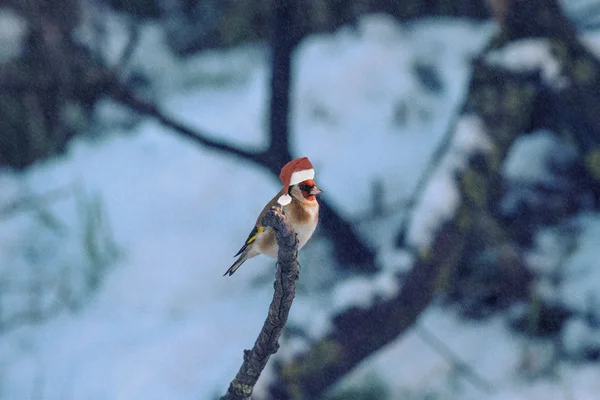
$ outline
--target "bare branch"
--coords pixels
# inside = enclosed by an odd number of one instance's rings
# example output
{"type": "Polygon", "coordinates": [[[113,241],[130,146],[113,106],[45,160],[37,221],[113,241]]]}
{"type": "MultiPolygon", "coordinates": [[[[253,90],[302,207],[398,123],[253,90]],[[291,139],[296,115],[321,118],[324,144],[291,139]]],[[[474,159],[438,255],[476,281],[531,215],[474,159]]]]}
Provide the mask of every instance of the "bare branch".
{"type": "Polygon", "coordinates": [[[110,89],[110,96],[117,101],[144,115],[152,117],[165,126],[171,129],[177,133],[205,147],[255,162],[266,167],[264,152],[248,151],[231,145],[224,142],[211,139],[209,134],[200,132],[197,130],[189,128],[163,113],[156,105],[137,96],[125,87],[114,80],[110,89]]]}
{"type": "Polygon", "coordinates": [[[303,34],[298,22],[299,17],[296,2],[275,2],[272,33],[271,37],[272,59],[271,63],[272,69],[270,84],[270,112],[269,117],[270,127],[269,148],[273,155],[278,155],[285,160],[291,159],[289,138],[290,86],[292,78],[292,54],[303,34]]]}
{"type": "Polygon", "coordinates": [[[244,361],[236,376],[230,384],[228,391],[220,400],[250,400],[253,389],[270,356],[276,353],[279,347],[278,341],[286,322],[295,294],[295,287],[298,276],[298,265],[297,260],[298,244],[296,235],[282,211],[280,206],[275,206],[265,214],[261,223],[264,227],[270,227],[274,229],[279,248],[273,299],[269,308],[268,316],[258,337],[252,349],[244,351],[244,361]]]}

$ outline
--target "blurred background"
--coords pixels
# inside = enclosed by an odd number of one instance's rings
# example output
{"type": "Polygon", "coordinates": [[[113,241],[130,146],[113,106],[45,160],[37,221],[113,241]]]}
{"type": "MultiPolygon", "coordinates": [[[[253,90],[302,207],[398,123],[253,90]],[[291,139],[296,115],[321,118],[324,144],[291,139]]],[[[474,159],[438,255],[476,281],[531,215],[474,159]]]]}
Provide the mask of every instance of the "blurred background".
{"type": "Polygon", "coordinates": [[[308,156],[316,169],[316,183],[323,189],[319,229],[299,255],[301,268],[296,297],[277,354],[271,358],[254,391],[255,399],[597,399],[600,388],[600,0],[303,0],[278,2],[269,0],[0,0],[0,399],[216,399],[224,393],[263,324],[273,292],[275,261],[262,256],[247,262],[233,277],[222,277],[265,203],[280,189],[279,170],[290,158],[308,156]]]}

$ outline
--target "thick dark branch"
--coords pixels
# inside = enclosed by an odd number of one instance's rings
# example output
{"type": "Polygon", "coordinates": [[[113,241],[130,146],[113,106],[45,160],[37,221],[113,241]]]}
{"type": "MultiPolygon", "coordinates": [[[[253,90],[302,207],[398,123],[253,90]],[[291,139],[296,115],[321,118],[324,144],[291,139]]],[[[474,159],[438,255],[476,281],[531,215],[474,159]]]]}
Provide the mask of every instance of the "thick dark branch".
{"type": "Polygon", "coordinates": [[[359,236],[355,232],[355,227],[338,215],[334,208],[327,202],[323,199],[320,200],[320,212],[319,223],[325,230],[334,244],[334,253],[337,259],[344,264],[343,268],[350,270],[353,269],[360,272],[373,273],[378,271],[380,267],[376,262],[374,250],[365,244],[359,236]]]}
{"type": "Polygon", "coordinates": [[[131,108],[141,114],[152,117],[165,126],[171,129],[177,133],[205,147],[224,153],[240,157],[244,159],[252,161],[266,167],[265,161],[264,152],[248,151],[228,144],[224,142],[211,139],[208,134],[198,132],[198,130],[189,128],[166,115],[154,104],[142,99],[134,94],[123,85],[113,82],[110,89],[109,95],[117,101],[131,108]]]}
{"type": "MultiPolygon", "coordinates": [[[[275,154],[282,153],[289,154],[289,142],[288,121],[289,117],[291,69],[291,54],[296,44],[289,39],[290,31],[286,29],[293,17],[290,13],[290,6],[286,0],[275,7],[275,15],[273,32],[272,37],[272,68],[270,84],[270,140],[269,147],[275,154]]],[[[288,155],[285,159],[292,159],[288,155]]]]}
{"type": "Polygon", "coordinates": [[[276,206],[266,213],[262,221],[263,226],[275,229],[277,243],[279,248],[273,299],[269,308],[269,313],[261,331],[252,349],[244,351],[244,361],[236,376],[231,383],[227,392],[220,400],[250,400],[253,388],[256,383],[270,356],[278,350],[278,340],[284,328],[295,294],[295,286],[298,275],[298,265],[297,260],[298,244],[296,235],[285,216],[281,211],[281,207],[276,206]]]}
{"type": "Polygon", "coordinates": [[[299,25],[299,15],[296,2],[284,1],[275,3],[271,38],[272,48],[272,68],[270,86],[270,141],[269,148],[272,155],[280,156],[286,161],[292,158],[290,154],[289,134],[290,88],[292,72],[292,54],[303,34],[302,29],[299,25]]]}
{"type": "MultiPolygon", "coordinates": [[[[265,155],[266,161],[275,175],[279,175],[279,169],[292,158],[290,146],[290,134],[289,129],[291,81],[293,76],[292,69],[292,53],[302,38],[307,32],[307,24],[306,13],[309,8],[309,2],[305,0],[276,2],[271,36],[272,48],[272,64],[270,112],[269,148],[265,155]]],[[[375,272],[378,268],[375,264],[375,253],[361,239],[355,232],[353,227],[336,213],[334,209],[323,199],[321,201],[320,222],[333,241],[337,259],[351,268],[357,268],[364,272],[375,272]]]]}

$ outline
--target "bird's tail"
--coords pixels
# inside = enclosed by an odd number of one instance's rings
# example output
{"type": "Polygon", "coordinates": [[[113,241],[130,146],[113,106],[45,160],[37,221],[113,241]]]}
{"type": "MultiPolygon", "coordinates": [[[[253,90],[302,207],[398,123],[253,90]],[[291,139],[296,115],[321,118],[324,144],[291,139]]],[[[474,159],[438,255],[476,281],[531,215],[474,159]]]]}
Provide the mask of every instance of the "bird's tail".
{"type": "Polygon", "coordinates": [[[249,252],[244,251],[228,270],[227,270],[223,276],[229,275],[230,276],[248,259],[252,257],[247,253],[249,252]]]}

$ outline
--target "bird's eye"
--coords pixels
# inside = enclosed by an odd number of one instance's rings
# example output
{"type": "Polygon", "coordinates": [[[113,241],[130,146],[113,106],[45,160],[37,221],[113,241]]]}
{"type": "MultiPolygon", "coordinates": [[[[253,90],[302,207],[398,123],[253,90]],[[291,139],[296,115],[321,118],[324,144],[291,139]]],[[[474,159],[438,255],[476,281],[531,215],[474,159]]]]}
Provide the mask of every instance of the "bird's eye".
{"type": "Polygon", "coordinates": [[[307,192],[310,191],[311,187],[307,186],[309,185],[304,184],[300,184],[299,187],[300,190],[303,191],[307,192]]]}

